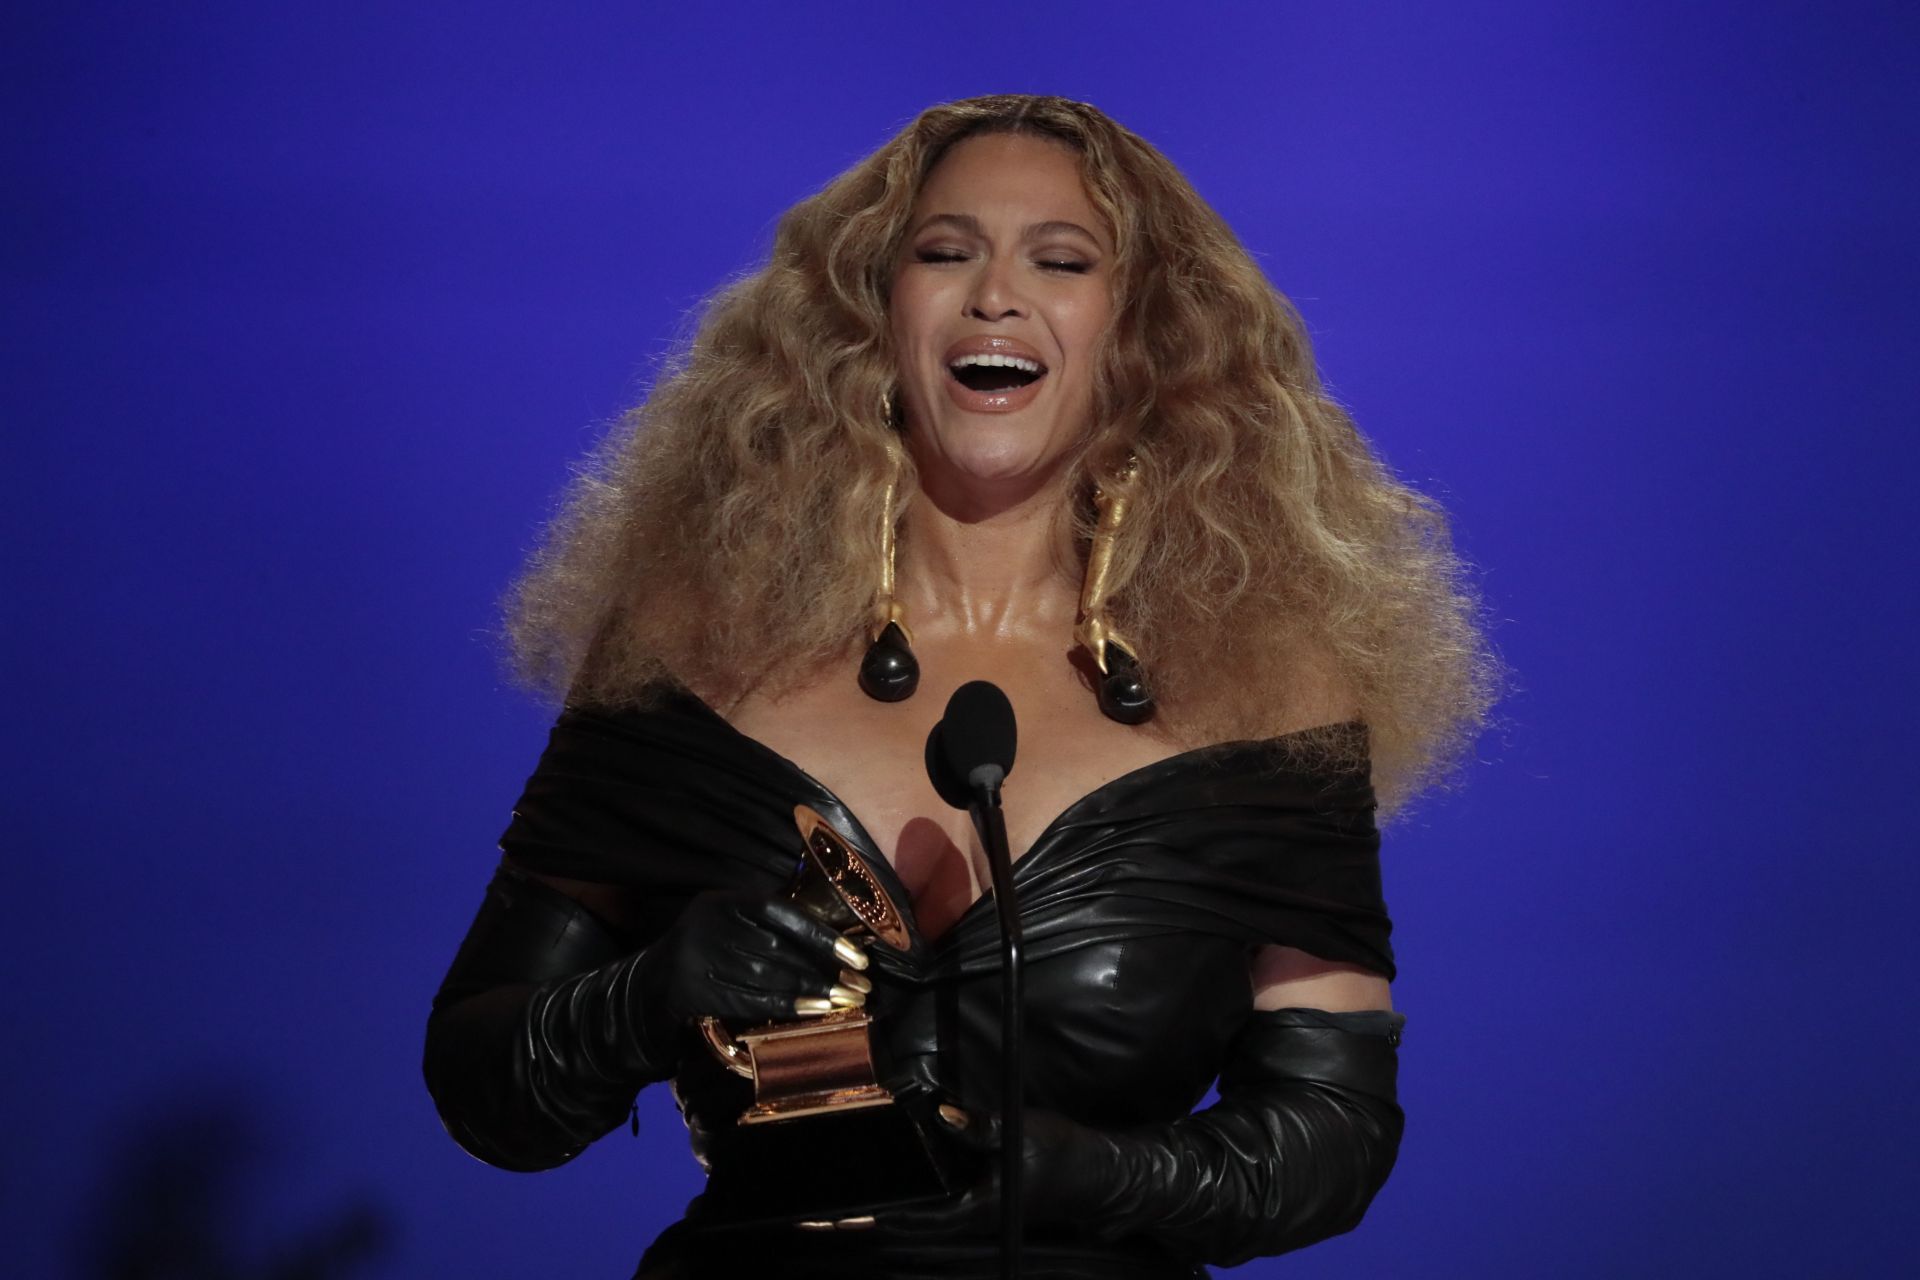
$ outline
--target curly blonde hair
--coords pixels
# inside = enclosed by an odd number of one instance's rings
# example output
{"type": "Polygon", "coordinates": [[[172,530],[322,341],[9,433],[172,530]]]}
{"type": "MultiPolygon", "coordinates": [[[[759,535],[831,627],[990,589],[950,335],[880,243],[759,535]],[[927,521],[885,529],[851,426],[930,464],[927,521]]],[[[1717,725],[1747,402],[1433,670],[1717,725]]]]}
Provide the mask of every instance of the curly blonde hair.
{"type": "Polygon", "coordinates": [[[872,599],[883,493],[896,462],[882,406],[897,377],[887,312],[893,265],[922,181],[949,147],[973,135],[1013,132],[1053,139],[1077,152],[1084,184],[1116,243],[1114,316],[1096,375],[1092,427],[1070,460],[1083,501],[1068,513],[1083,550],[1091,531],[1091,490],[1135,457],[1139,473],[1112,565],[1113,621],[1137,646],[1165,728],[1194,742],[1267,737],[1296,722],[1307,683],[1334,679],[1369,725],[1375,783],[1385,810],[1447,777],[1485,719],[1500,677],[1440,509],[1392,477],[1319,382],[1303,323],[1215,212],[1160,152],[1089,105],[1054,97],[996,95],[937,106],[780,220],[769,262],[711,299],[690,347],[588,463],[508,601],[509,633],[522,678],[575,701],[636,705],[663,683],[681,683],[725,699],[793,684],[860,641],[872,599]]]}

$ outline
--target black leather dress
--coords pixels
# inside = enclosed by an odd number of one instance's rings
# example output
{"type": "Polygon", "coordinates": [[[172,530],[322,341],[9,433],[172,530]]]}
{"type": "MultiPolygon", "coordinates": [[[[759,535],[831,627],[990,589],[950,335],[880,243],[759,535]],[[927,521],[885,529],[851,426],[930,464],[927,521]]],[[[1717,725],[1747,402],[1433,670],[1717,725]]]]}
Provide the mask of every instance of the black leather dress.
{"type": "MultiPolygon", "coordinates": [[[[1252,1014],[1249,949],[1274,942],[1390,977],[1395,973],[1381,891],[1373,797],[1366,771],[1307,770],[1289,761],[1286,739],[1211,745],[1146,766],[1105,784],[1062,811],[1014,867],[1027,950],[1025,1102],[1100,1128],[1124,1128],[1187,1116],[1215,1081],[1230,1043],[1252,1014]]],[[[674,693],[644,711],[572,709],[562,716],[501,842],[512,862],[537,873],[631,887],[648,914],[636,946],[661,931],[692,895],[711,889],[783,890],[796,864],[795,804],[811,805],[852,841],[902,904],[911,900],[857,817],[796,764],[736,730],[692,695],[674,693]]],[[[906,954],[872,945],[873,1000],[891,1083],[918,1082],[980,1112],[999,1106],[1000,949],[993,903],[982,898],[933,943],[914,932],[906,954]]],[[[867,1273],[994,1275],[993,1237],[894,1241],[884,1233],[743,1231],[704,1221],[699,1200],[648,1252],[642,1275],[867,1273]]],[[[1172,1277],[1205,1274],[1142,1241],[1042,1233],[1027,1247],[1027,1275],[1172,1277]]],[[[740,1107],[739,1082],[700,1053],[689,1053],[676,1087],[696,1138],[740,1107]]]]}

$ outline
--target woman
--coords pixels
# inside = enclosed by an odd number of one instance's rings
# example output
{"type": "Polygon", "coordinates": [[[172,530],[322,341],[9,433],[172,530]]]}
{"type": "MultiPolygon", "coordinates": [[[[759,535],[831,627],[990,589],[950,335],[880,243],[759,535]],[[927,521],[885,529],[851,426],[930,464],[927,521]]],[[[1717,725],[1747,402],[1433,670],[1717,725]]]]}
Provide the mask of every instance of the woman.
{"type": "MultiPolygon", "coordinates": [[[[891,1087],[938,1090],[963,1140],[990,1150],[998,1105],[998,952],[983,860],[965,816],[935,796],[921,749],[954,687],[984,677],[1006,689],[1020,719],[1020,763],[1004,794],[1028,953],[1024,1177],[1028,1275],[1173,1276],[1296,1247],[1353,1227],[1392,1166],[1398,1143],[1390,953],[1372,817],[1439,778],[1484,715],[1494,674],[1436,509],[1391,479],[1318,384],[1299,319],[1168,160],[1089,106],[1058,99],[1000,95],[937,107],[782,221],[769,265],[716,300],[683,367],[664,380],[584,480],[514,599],[518,655],[568,703],[501,845],[506,855],[434,1007],[425,1070],[443,1120],[467,1150],[507,1169],[551,1168],[624,1121],[639,1087],[672,1077],[699,1151],[729,1129],[741,1097],[692,1029],[702,1017],[736,1028],[853,1006],[875,1010],[891,1087]],[[860,949],[784,899],[798,802],[819,810],[909,905],[910,947],[860,949]],[[1189,1115],[1218,1076],[1219,1104],[1189,1115]]],[[[952,1201],[819,1229],[731,1225],[699,1202],[649,1250],[642,1275],[705,1275],[778,1264],[785,1273],[993,1274],[997,1240],[991,1181],[952,1201]]]]}

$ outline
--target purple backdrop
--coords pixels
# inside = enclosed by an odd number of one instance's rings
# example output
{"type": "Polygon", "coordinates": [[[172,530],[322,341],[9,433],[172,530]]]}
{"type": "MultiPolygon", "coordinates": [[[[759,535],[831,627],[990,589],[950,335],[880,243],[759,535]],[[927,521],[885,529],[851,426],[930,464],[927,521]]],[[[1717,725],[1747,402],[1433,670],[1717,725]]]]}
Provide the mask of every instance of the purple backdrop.
{"type": "Polygon", "coordinates": [[[643,1140],[617,1135],[560,1172],[516,1177],[470,1161],[439,1131],[416,1068],[425,1007],[475,904],[548,715],[498,674],[494,602],[599,424],[639,396],[698,297],[763,254],[774,218],[935,100],[1010,89],[1087,98],[1160,145],[1217,205],[1309,319],[1328,378],[1394,466],[1451,506],[1521,684],[1468,787],[1388,833],[1409,1127],[1399,1169],[1359,1232],[1243,1275],[1886,1275],[1920,1263],[1884,1205],[1914,1156],[1916,1048],[1900,936],[1917,888],[1901,807],[1914,795],[1911,508],[1920,281],[1915,8],[1893,3],[1043,6],[978,14],[846,2],[529,17],[525,6],[13,4],[4,20],[4,338],[6,746],[6,1152],[0,1187],[14,1276],[104,1275],[115,1249],[172,1250],[201,1276],[230,1261],[333,1255],[349,1276],[622,1275],[697,1180],[662,1090],[642,1100],[643,1140]]]}

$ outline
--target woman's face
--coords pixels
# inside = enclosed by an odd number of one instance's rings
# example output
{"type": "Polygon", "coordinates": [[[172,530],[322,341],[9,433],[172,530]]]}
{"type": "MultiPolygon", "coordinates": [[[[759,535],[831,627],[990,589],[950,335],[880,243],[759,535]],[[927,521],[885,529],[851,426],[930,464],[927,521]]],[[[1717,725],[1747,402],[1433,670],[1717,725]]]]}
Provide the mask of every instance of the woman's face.
{"type": "Polygon", "coordinates": [[[937,495],[1022,497],[1042,487],[1089,425],[1095,357],[1111,312],[1111,236],[1083,190],[1076,154],[1060,143],[1025,135],[989,134],[958,142],[934,167],[919,195],[893,278],[890,307],[908,437],[924,488],[937,495]]]}

